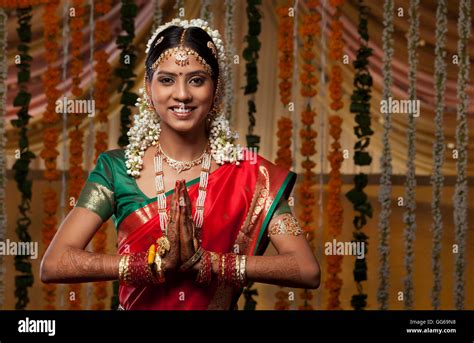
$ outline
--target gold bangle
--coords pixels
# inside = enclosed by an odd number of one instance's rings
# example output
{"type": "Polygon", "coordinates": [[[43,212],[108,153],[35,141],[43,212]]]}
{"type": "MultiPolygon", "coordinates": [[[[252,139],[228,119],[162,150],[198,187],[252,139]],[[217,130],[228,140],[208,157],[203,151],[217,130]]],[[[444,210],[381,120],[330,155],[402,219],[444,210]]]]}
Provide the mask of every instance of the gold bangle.
{"type": "Polygon", "coordinates": [[[163,283],[165,282],[165,278],[164,273],[162,269],[162,259],[160,255],[159,254],[155,254],[154,267],[155,267],[156,277],[157,283],[163,283]]]}
{"type": "Polygon", "coordinates": [[[119,280],[120,282],[124,282],[125,266],[125,261],[126,255],[122,255],[119,262],[119,280]]]}
{"type": "Polygon", "coordinates": [[[130,279],[129,270],[129,263],[130,255],[127,254],[122,256],[119,263],[119,281],[123,283],[129,283],[130,279]]]}
{"type": "Polygon", "coordinates": [[[246,256],[244,255],[241,256],[239,271],[240,273],[239,278],[240,276],[240,280],[242,287],[246,282],[246,256]]]}
{"type": "Polygon", "coordinates": [[[194,255],[180,267],[180,271],[182,271],[183,272],[188,270],[194,266],[201,258],[204,252],[204,250],[201,246],[194,255]]]}

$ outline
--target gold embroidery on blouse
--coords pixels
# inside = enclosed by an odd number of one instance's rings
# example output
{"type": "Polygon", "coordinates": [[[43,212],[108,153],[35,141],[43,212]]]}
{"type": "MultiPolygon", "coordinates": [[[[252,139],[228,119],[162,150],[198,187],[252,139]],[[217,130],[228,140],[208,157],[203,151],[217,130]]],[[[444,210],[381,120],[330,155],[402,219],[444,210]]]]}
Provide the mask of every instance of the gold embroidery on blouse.
{"type": "Polygon", "coordinates": [[[291,235],[298,236],[303,234],[304,232],[295,217],[291,214],[287,213],[282,215],[277,221],[269,230],[268,236],[273,235],[291,235]]]}

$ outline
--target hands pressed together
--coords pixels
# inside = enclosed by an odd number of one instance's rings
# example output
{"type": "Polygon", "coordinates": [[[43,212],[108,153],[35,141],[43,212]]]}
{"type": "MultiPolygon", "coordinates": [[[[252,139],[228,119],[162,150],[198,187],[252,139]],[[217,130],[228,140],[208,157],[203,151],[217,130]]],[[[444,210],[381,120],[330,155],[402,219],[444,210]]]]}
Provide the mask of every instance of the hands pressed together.
{"type": "Polygon", "coordinates": [[[167,272],[177,271],[184,264],[192,258],[198,249],[197,243],[197,239],[195,238],[196,232],[192,216],[192,208],[191,201],[188,194],[184,180],[180,180],[176,182],[175,191],[172,196],[170,212],[168,220],[167,234],[170,245],[170,251],[162,258],[162,269],[167,272]]]}
{"type": "Polygon", "coordinates": [[[142,252],[122,255],[119,265],[119,280],[125,284],[134,285],[162,284],[175,273],[184,273],[190,270],[197,271],[196,282],[202,285],[210,285],[213,274],[217,275],[218,282],[237,287],[241,287],[246,281],[246,256],[232,253],[219,254],[215,252],[207,251],[200,247],[198,241],[198,233],[193,221],[191,201],[184,180],[176,181],[176,188],[171,200],[170,211],[167,224],[167,234],[157,239],[156,243],[152,244],[146,252],[142,252]]]}

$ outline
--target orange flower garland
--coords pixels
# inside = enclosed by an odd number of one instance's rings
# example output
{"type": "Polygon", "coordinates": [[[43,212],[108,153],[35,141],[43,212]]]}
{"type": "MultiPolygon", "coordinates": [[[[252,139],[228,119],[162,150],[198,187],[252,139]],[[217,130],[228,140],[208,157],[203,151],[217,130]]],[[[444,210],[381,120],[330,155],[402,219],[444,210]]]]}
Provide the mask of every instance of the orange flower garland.
{"type": "MultiPolygon", "coordinates": [[[[48,66],[46,71],[43,76],[43,82],[47,103],[46,109],[43,113],[42,122],[44,127],[43,136],[43,148],[39,156],[44,160],[45,168],[43,176],[48,183],[43,190],[44,217],[42,222],[43,226],[42,231],[42,240],[44,247],[48,247],[56,231],[58,223],[56,213],[59,206],[58,198],[57,194],[52,185],[53,182],[58,180],[60,174],[57,168],[59,130],[55,127],[60,118],[56,110],[55,102],[60,96],[60,92],[57,88],[60,82],[60,71],[56,64],[59,58],[59,19],[57,12],[59,4],[59,0],[56,1],[50,1],[44,8],[43,18],[44,28],[44,40],[45,50],[44,57],[48,66]]],[[[42,287],[44,294],[45,305],[44,310],[55,310],[55,295],[56,285],[52,284],[43,284],[42,287]]]]}
{"type": "MultiPolygon", "coordinates": [[[[94,95],[96,112],[98,125],[102,129],[96,130],[95,145],[95,158],[94,163],[96,163],[97,159],[100,154],[108,149],[108,136],[107,131],[103,128],[108,121],[107,114],[109,106],[109,97],[108,93],[110,81],[111,67],[108,61],[109,56],[105,49],[106,44],[110,43],[111,37],[110,27],[107,20],[102,17],[112,9],[112,0],[107,0],[95,4],[95,10],[97,19],[94,35],[95,43],[99,48],[94,52],[96,78],[96,82],[94,95]]],[[[96,282],[94,285],[94,294],[95,302],[93,305],[93,310],[105,310],[105,300],[107,297],[107,282],[96,282]]],[[[93,250],[97,253],[106,253],[106,248],[107,236],[106,232],[107,228],[107,224],[105,222],[95,235],[93,241],[93,250]]]]}
{"type": "MultiPolygon", "coordinates": [[[[292,83],[294,58],[293,53],[294,49],[293,42],[293,35],[294,17],[290,17],[289,10],[291,7],[291,1],[287,0],[286,3],[277,8],[277,14],[279,18],[278,47],[280,54],[278,78],[280,78],[279,89],[280,99],[283,107],[287,107],[291,100],[292,94],[292,83]]],[[[277,132],[278,142],[277,158],[275,159],[275,163],[280,166],[287,169],[291,169],[292,165],[292,156],[291,145],[293,127],[292,120],[286,115],[282,115],[278,121],[278,128],[277,132]]],[[[290,310],[290,305],[288,298],[288,292],[285,292],[281,286],[275,295],[277,300],[274,306],[274,310],[290,310]]]]}
{"type": "Polygon", "coordinates": [[[57,3],[56,2],[55,0],[0,0],[0,7],[5,8],[22,8],[43,4],[47,4],[53,2],[57,3]]]}
{"type": "MultiPolygon", "coordinates": [[[[342,180],[340,170],[343,159],[341,148],[339,141],[341,134],[342,118],[338,115],[331,115],[329,118],[329,133],[333,140],[328,158],[331,168],[328,185],[329,185],[327,210],[329,225],[329,234],[334,239],[341,234],[343,223],[343,210],[340,197],[341,196],[342,180]]],[[[342,255],[329,255],[327,258],[327,269],[328,275],[325,284],[329,292],[327,308],[333,310],[341,309],[339,297],[342,284],[342,280],[338,275],[341,271],[342,255]]],[[[336,7],[335,17],[331,25],[331,31],[329,35],[329,58],[336,63],[340,63],[343,55],[343,47],[342,24],[339,19],[340,7],[344,1],[336,0],[331,0],[331,5],[336,7]]],[[[332,65],[329,86],[329,90],[331,101],[330,108],[334,111],[338,111],[343,107],[342,96],[342,71],[339,65],[332,65]]]]}
{"type": "MultiPolygon", "coordinates": [[[[311,159],[316,153],[316,142],[317,132],[311,128],[317,114],[311,106],[312,98],[317,95],[317,87],[318,80],[315,74],[316,70],[314,63],[315,56],[314,49],[316,44],[315,37],[320,34],[319,20],[320,22],[320,16],[316,9],[319,5],[319,1],[310,0],[312,1],[305,1],[308,10],[307,14],[303,17],[302,25],[299,29],[299,33],[303,44],[301,55],[303,62],[300,75],[300,79],[302,86],[300,92],[302,96],[307,98],[307,104],[301,115],[302,128],[299,133],[302,143],[300,151],[303,158],[301,165],[304,171],[302,183],[298,187],[299,196],[302,206],[302,210],[299,217],[303,229],[306,233],[310,243],[313,249],[314,223],[313,211],[316,204],[315,193],[313,187],[315,185],[314,178],[315,174],[313,170],[317,164],[311,159]]],[[[299,306],[299,310],[312,310],[313,308],[310,302],[313,297],[312,293],[305,289],[300,295],[304,302],[303,306],[299,306]]]]}
{"type": "MultiPolygon", "coordinates": [[[[74,199],[76,202],[85,183],[84,176],[84,172],[82,167],[83,159],[83,133],[80,126],[84,116],[77,113],[70,116],[70,121],[74,128],[68,135],[70,140],[69,151],[70,155],[69,160],[69,178],[68,191],[69,199],[74,199]]],[[[71,18],[70,22],[71,36],[71,62],[72,96],[79,97],[83,96],[83,91],[80,87],[81,78],[81,74],[83,67],[81,52],[81,48],[83,45],[83,33],[85,10],[82,0],[73,0],[72,5],[75,11],[75,16],[71,18]]],[[[74,301],[70,301],[70,310],[81,310],[81,296],[82,284],[70,284],[69,291],[75,295],[74,301]]],[[[70,210],[75,206],[69,202],[70,210]]]]}
{"type": "MultiPolygon", "coordinates": [[[[280,78],[279,91],[281,102],[285,108],[291,101],[292,85],[291,79],[293,74],[293,66],[294,62],[293,51],[293,28],[294,18],[289,16],[289,10],[291,7],[291,2],[287,1],[285,5],[277,7],[277,14],[279,18],[279,29],[278,48],[280,52],[279,69],[278,77],[280,78]]],[[[285,115],[278,120],[278,132],[277,130],[278,144],[277,157],[275,161],[276,164],[287,169],[291,169],[292,165],[291,139],[293,126],[290,118],[285,115]]]]}

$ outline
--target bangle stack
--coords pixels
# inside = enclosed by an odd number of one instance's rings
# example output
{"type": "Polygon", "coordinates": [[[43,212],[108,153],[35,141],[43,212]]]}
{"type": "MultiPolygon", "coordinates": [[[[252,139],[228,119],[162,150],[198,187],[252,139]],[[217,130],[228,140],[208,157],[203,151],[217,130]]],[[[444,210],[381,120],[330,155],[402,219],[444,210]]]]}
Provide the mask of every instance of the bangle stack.
{"type": "Polygon", "coordinates": [[[122,256],[119,263],[119,280],[122,284],[139,286],[137,285],[158,284],[165,283],[165,280],[162,257],[170,250],[166,246],[158,242],[152,245],[151,245],[147,252],[143,252],[127,254],[122,256]]]}
{"type": "Polygon", "coordinates": [[[126,255],[123,255],[120,261],[119,266],[119,281],[124,284],[131,285],[144,285],[152,283],[156,283],[148,264],[148,252],[140,252],[126,255]]]}
{"type": "Polygon", "coordinates": [[[229,253],[220,255],[212,252],[204,251],[201,260],[201,266],[197,278],[197,282],[206,286],[210,284],[212,277],[212,261],[217,259],[218,263],[217,275],[219,284],[224,284],[238,288],[243,287],[246,283],[246,256],[229,253]]]}

